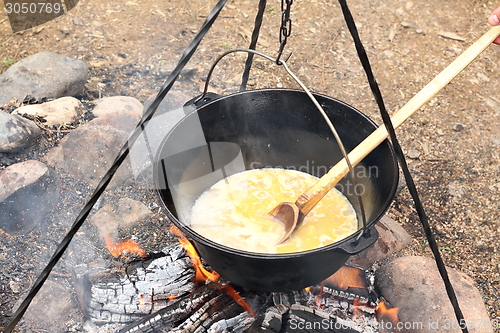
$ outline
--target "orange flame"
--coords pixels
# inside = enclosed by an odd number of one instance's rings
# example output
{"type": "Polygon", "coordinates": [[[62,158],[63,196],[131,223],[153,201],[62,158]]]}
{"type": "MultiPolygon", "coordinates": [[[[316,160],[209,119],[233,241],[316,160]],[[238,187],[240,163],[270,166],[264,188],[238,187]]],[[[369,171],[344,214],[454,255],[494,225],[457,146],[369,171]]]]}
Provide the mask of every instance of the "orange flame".
{"type": "Polygon", "coordinates": [[[170,295],[166,298],[169,300],[173,300],[179,298],[179,296],[174,295],[170,295]]]}
{"type": "Polygon", "coordinates": [[[245,301],[231,285],[220,282],[220,275],[214,271],[209,271],[202,265],[201,259],[193,245],[191,243],[176,226],[172,225],[169,230],[172,233],[179,237],[178,240],[180,244],[184,247],[193,264],[195,271],[195,281],[204,283],[211,282],[208,286],[223,291],[233,298],[234,301],[238,304],[252,316],[256,318],[256,314],[252,307],[245,301]]]}
{"type": "Polygon", "coordinates": [[[199,256],[195,248],[190,242],[182,233],[176,226],[172,226],[169,231],[179,237],[178,241],[184,248],[188,254],[193,264],[195,271],[195,282],[201,282],[205,283],[208,281],[214,282],[218,280],[220,276],[216,271],[209,272],[203,265],[199,256]]]}
{"type": "Polygon", "coordinates": [[[199,282],[204,282],[209,281],[214,282],[218,280],[220,276],[217,272],[213,271],[208,271],[203,265],[200,258],[197,253],[196,249],[194,247],[187,239],[179,238],[179,242],[186,250],[190,258],[193,263],[195,269],[196,275],[195,279],[199,282]]]}
{"type": "Polygon", "coordinates": [[[376,315],[379,320],[382,319],[386,319],[390,321],[394,324],[398,323],[399,322],[398,313],[399,308],[387,308],[387,304],[383,301],[378,304],[378,305],[375,310],[376,315]]]}
{"type": "Polygon", "coordinates": [[[145,296],[142,294],[141,293],[140,298],[139,305],[143,305],[146,304],[145,296]]]}
{"type": "Polygon", "coordinates": [[[126,257],[125,254],[128,253],[133,253],[143,258],[147,257],[147,252],[141,248],[141,246],[135,241],[131,239],[127,239],[119,242],[115,242],[109,235],[103,235],[107,247],[110,253],[116,258],[122,256],[126,257]]]}
{"type": "Polygon", "coordinates": [[[253,317],[256,318],[257,316],[255,312],[252,307],[248,304],[231,285],[218,282],[210,285],[209,286],[225,292],[238,304],[245,310],[253,317]]]}

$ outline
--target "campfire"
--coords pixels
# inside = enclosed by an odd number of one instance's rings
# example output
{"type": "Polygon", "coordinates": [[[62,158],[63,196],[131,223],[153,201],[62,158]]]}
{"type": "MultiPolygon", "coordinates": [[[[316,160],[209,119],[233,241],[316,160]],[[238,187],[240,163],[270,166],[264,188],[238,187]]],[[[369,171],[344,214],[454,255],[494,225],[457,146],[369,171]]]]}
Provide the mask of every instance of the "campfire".
{"type": "Polygon", "coordinates": [[[296,291],[284,292],[259,292],[239,287],[226,280],[216,272],[205,267],[195,248],[177,227],[171,227],[170,232],[176,235],[180,245],[173,245],[160,253],[147,256],[133,239],[115,243],[105,234],[106,245],[114,257],[137,256],[141,259],[129,262],[125,275],[95,279],[81,279],[80,283],[85,280],[84,296],[81,301],[89,319],[97,325],[121,324],[120,333],[133,332],[279,332],[287,331],[300,332],[377,332],[382,327],[395,327],[398,320],[397,309],[389,307],[374,291],[371,279],[367,277],[366,272],[357,268],[345,266],[320,284],[296,291]]]}
{"type": "MultiPolygon", "coordinates": [[[[225,279],[221,268],[220,274],[206,266],[196,250],[197,240],[188,234],[194,245],[178,230],[172,228],[171,232],[177,235],[180,245],[172,245],[157,253],[147,253],[134,238],[118,241],[114,234],[101,230],[101,235],[111,255],[121,263],[116,270],[97,273],[90,271],[87,263],[74,267],[71,272],[87,324],[82,328],[89,332],[99,331],[140,332],[287,332],[375,332],[394,328],[399,321],[397,308],[391,308],[374,288],[373,277],[363,270],[347,266],[335,267],[336,273],[318,284],[294,291],[267,292],[240,287],[235,279],[225,279]]],[[[347,256],[364,249],[355,248],[362,236],[369,237],[369,230],[380,216],[369,216],[367,224],[364,220],[363,231],[355,241],[342,244],[347,256]]],[[[380,172],[388,177],[393,175],[394,187],[387,186],[387,181],[381,180],[376,192],[386,191],[392,199],[397,181],[397,172],[380,172]]],[[[228,167],[237,164],[240,151],[235,152],[237,156],[222,167],[215,167],[212,150],[208,151],[213,173],[220,170],[224,177],[228,167]]],[[[266,132],[289,132],[298,122],[290,118],[289,128],[265,128],[266,132]]],[[[287,146],[279,147],[277,143],[266,138],[261,147],[278,147],[278,151],[290,151],[287,146]]],[[[229,137],[227,143],[250,142],[249,137],[229,137]]],[[[211,144],[226,140],[206,137],[204,141],[209,149],[211,144]]],[[[165,157],[152,162],[165,168],[165,157]]],[[[264,158],[250,163],[267,165],[269,161],[264,158]]],[[[276,108],[272,107],[265,111],[274,117],[276,108]]],[[[93,195],[89,209],[95,205],[98,196],[93,195]]],[[[175,69],[180,72],[185,64],[183,59],[175,69]]],[[[292,142],[307,141],[294,135],[292,142]]],[[[250,122],[242,118],[241,124],[247,128],[250,122]]],[[[304,165],[303,161],[294,161],[293,167],[304,165]]],[[[185,147],[187,152],[200,147],[197,143],[194,147],[185,147]]],[[[385,210],[390,201],[378,203],[385,210]]],[[[301,131],[307,124],[300,123],[296,130],[301,131]]],[[[20,290],[13,280],[10,288],[20,290]]],[[[104,190],[106,184],[101,182],[97,188],[104,190]]],[[[328,141],[332,138],[326,134],[320,137],[328,141]]],[[[153,108],[149,107],[146,115],[152,115],[153,108]]],[[[236,126],[234,133],[245,133],[236,126]]],[[[178,143],[191,142],[187,140],[172,140],[178,143]]],[[[303,158],[308,157],[309,149],[305,149],[303,158]]],[[[192,137],[192,131],[180,131],[192,137]]],[[[91,264],[97,267],[102,263],[96,261],[91,264]]],[[[275,122],[281,126],[284,117],[275,122]]],[[[221,133],[215,126],[212,133],[221,133]]],[[[236,98],[235,105],[244,104],[236,98]]],[[[204,258],[216,267],[204,253],[204,258]]],[[[324,161],[323,165],[331,165],[330,161],[324,161]]],[[[438,255],[437,246],[431,243],[438,255]]],[[[365,240],[365,246],[373,244],[365,240]]],[[[284,92],[277,92],[282,98],[284,92]]],[[[182,110],[185,114],[189,117],[187,110],[182,110]]],[[[329,260],[322,260],[324,266],[329,260]]],[[[188,168],[179,167],[183,172],[188,168]]],[[[440,267],[445,272],[444,263],[440,267]]],[[[232,104],[227,110],[233,110],[232,104]]],[[[273,123],[264,120],[264,124],[273,123]]],[[[350,132],[353,126],[347,126],[350,132]]],[[[290,274],[284,274],[286,280],[290,274]]],[[[319,147],[314,143],[309,146],[319,147]]],[[[85,218],[78,218],[79,223],[85,218]]],[[[189,180],[198,179],[193,176],[189,180]]]]}

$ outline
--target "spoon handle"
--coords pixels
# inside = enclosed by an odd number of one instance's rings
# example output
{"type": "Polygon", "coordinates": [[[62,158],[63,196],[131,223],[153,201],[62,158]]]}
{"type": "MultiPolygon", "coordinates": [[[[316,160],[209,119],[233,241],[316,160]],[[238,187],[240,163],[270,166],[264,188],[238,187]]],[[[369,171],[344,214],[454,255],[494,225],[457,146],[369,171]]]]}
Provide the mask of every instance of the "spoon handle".
{"type": "MultiPolygon", "coordinates": [[[[481,37],[440,73],[421,90],[400,109],[391,118],[394,128],[398,127],[439,92],[444,87],[451,81],[493,42],[500,34],[500,26],[495,26],[481,37]]],[[[295,203],[306,216],[314,207],[349,171],[346,161],[342,159],[324,175],[310,188],[299,197],[295,203]]],[[[357,164],[388,137],[387,129],[382,125],[373,132],[348,154],[349,160],[354,167],[357,164]]]]}

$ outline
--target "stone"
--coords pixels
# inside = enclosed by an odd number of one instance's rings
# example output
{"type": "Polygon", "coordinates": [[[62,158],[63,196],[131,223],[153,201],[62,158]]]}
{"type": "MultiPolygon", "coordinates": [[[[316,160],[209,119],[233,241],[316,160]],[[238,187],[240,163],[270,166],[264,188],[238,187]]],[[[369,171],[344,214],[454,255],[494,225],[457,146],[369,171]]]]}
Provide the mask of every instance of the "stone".
{"type": "Polygon", "coordinates": [[[131,133],[135,128],[141,119],[141,118],[136,112],[127,110],[121,111],[116,111],[104,114],[92,120],[92,124],[96,125],[105,126],[110,126],[127,133],[131,133]]]}
{"type": "Polygon", "coordinates": [[[43,124],[47,126],[60,125],[64,125],[72,123],[83,112],[84,108],[81,102],[77,99],[73,97],[63,97],[53,101],[40,104],[26,105],[15,110],[12,114],[26,115],[36,116],[44,119],[45,121],[43,124]]]}
{"type": "MultiPolygon", "coordinates": [[[[147,122],[144,130],[140,135],[131,149],[130,154],[130,159],[132,166],[135,179],[141,182],[141,185],[147,188],[154,188],[154,183],[152,173],[153,160],[156,155],[158,148],[168,132],[192,109],[190,108],[184,109],[182,105],[192,98],[185,94],[175,91],[171,91],[165,97],[159,105],[151,121],[147,122]]],[[[144,104],[144,110],[146,111],[156,97],[156,93],[148,98],[144,104]]]]}
{"type": "Polygon", "coordinates": [[[54,171],[41,162],[33,160],[17,163],[5,168],[0,174],[0,228],[11,235],[17,235],[26,234],[42,222],[45,217],[52,209],[59,199],[60,189],[60,183],[58,178],[54,171]]]}
{"type": "Polygon", "coordinates": [[[482,81],[488,83],[486,82],[490,82],[490,78],[484,74],[482,73],[477,73],[478,80],[479,78],[482,81]]]}
{"type": "Polygon", "coordinates": [[[484,102],[488,107],[497,112],[500,112],[500,101],[497,101],[499,100],[487,97],[485,99],[484,97],[484,102]]]}
{"type": "Polygon", "coordinates": [[[101,234],[114,235],[118,234],[118,229],[121,228],[129,229],[136,224],[146,219],[151,213],[149,209],[141,202],[128,198],[120,198],[117,202],[113,202],[105,205],[96,212],[91,218],[91,222],[100,230],[101,234]]]}
{"type": "Polygon", "coordinates": [[[407,153],[408,158],[413,159],[417,159],[421,156],[421,152],[415,149],[410,149],[407,153]]]}
{"type": "Polygon", "coordinates": [[[124,257],[128,259],[131,257],[147,257],[147,253],[136,240],[133,229],[134,227],[140,230],[146,230],[150,221],[147,219],[151,213],[149,209],[141,202],[128,198],[121,198],[117,201],[112,201],[101,208],[91,217],[91,221],[98,229],[99,238],[103,238],[106,245],[111,255],[118,257],[124,257]]]}
{"type": "Polygon", "coordinates": [[[74,298],[70,289],[64,284],[49,280],[44,283],[44,284],[30,305],[23,318],[26,331],[35,332],[47,332],[60,333],[69,332],[69,328],[73,326],[77,323],[83,324],[79,306],[74,298]]]}
{"type": "Polygon", "coordinates": [[[12,279],[9,283],[9,286],[12,292],[15,293],[19,293],[23,290],[23,286],[22,282],[13,280],[12,279]]]}
{"type": "Polygon", "coordinates": [[[33,144],[41,134],[41,131],[35,123],[18,115],[13,115],[0,111],[0,153],[16,153],[33,144]]]}
{"type": "Polygon", "coordinates": [[[359,253],[350,257],[346,265],[348,265],[365,269],[369,269],[376,261],[384,258],[391,253],[393,253],[401,250],[407,246],[412,242],[412,238],[399,223],[395,221],[386,215],[385,215],[374,225],[379,235],[379,236],[375,243],[370,246],[366,249],[359,253]]]}
{"type": "MultiPolygon", "coordinates": [[[[173,110],[180,108],[188,101],[193,98],[185,94],[177,91],[170,91],[160,103],[155,113],[155,117],[166,113],[173,110]]],[[[153,94],[145,101],[144,106],[144,110],[145,112],[153,102],[157,96],[157,94],[153,94]]]]}
{"type": "MultiPolygon", "coordinates": [[[[61,140],[59,146],[52,148],[45,157],[46,162],[57,169],[76,178],[87,182],[94,187],[97,185],[109,169],[128,138],[128,133],[117,129],[111,126],[102,126],[94,124],[93,120],[88,123],[79,127],[74,130],[61,140]]],[[[133,177],[128,163],[125,161],[115,174],[108,188],[113,188],[124,184],[133,177]]]]}
{"type": "Polygon", "coordinates": [[[496,135],[492,134],[491,136],[490,134],[490,140],[493,144],[498,145],[500,145],[500,135],[496,135]]]}
{"type": "Polygon", "coordinates": [[[83,20],[79,17],[74,17],[73,20],[74,25],[79,26],[84,26],[85,24],[83,20]]]}
{"type": "Polygon", "coordinates": [[[132,97],[124,96],[114,96],[112,97],[107,97],[99,99],[95,102],[95,106],[92,112],[95,117],[99,117],[107,113],[118,111],[132,111],[136,113],[140,117],[142,117],[143,111],[143,105],[136,99],[132,97]]]}
{"type": "Polygon", "coordinates": [[[464,185],[457,182],[450,182],[447,186],[448,193],[452,198],[453,201],[458,202],[462,199],[466,192],[466,188],[464,185]]]}
{"type": "Polygon", "coordinates": [[[0,76],[0,105],[9,103],[12,99],[23,100],[25,96],[30,95],[37,99],[45,97],[49,99],[59,98],[65,96],[72,96],[83,91],[87,79],[88,69],[86,64],[79,60],[52,52],[48,51],[38,53],[21,60],[10,67],[0,76]]]}
{"type": "MultiPolygon", "coordinates": [[[[438,272],[434,258],[411,256],[396,259],[378,269],[375,278],[375,283],[381,294],[393,307],[399,308],[398,313],[399,321],[407,328],[400,331],[410,333],[429,333],[433,332],[448,333],[460,333],[461,331],[456,320],[453,308],[446,293],[444,284],[438,272]]],[[[479,291],[470,277],[465,274],[450,268],[447,269],[450,279],[456,293],[461,309],[468,324],[469,332],[493,333],[489,316],[479,291]]]]}

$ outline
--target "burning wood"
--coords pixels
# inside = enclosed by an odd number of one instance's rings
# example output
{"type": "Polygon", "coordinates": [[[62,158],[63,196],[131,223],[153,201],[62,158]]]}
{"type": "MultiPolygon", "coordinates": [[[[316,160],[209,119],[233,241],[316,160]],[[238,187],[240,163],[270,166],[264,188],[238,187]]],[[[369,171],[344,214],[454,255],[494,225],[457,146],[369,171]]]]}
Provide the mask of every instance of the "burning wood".
{"type": "Polygon", "coordinates": [[[248,321],[253,320],[246,312],[241,313],[241,308],[226,294],[221,292],[215,291],[207,286],[204,286],[194,291],[192,294],[187,294],[182,297],[176,302],[120,330],[119,333],[131,333],[139,332],[143,333],[156,332],[199,333],[204,333],[212,326],[223,329],[231,323],[231,326],[236,326],[248,321]],[[232,324],[231,321],[239,321],[232,324]],[[237,316],[238,320],[234,320],[237,316]]]}
{"type": "Polygon", "coordinates": [[[235,289],[231,284],[224,282],[216,272],[206,269],[191,243],[185,238],[179,230],[173,230],[182,245],[168,248],[154,258],[130,264],[124,276],[106,276],[105,280],[95,277],[86,280],[88,293],[85,303],[88,317],[95,323],[101,324],[113,322],[129,324],[118,332],[123,333],[158,332],[192,333],[243,332],[273,332],[277,333],[285,331],[304,332],[331,332],[366,333],[377,332],[378,320],[397,320],[397,309],[386,309],[384,302],[376,305],[376,297],[370,293],[365,273],[358,269],[346,267],[319,285],[293,292],[256,293],[246,289],[235,289]]]}
{"type": "Polygon", "coordinates": [[[294,292],[257,293],[241,288],[238,294],[231,285],[216,281],[196,287],[194,270],[188,254],[180,245],[164,251],[163,255],[147,264],[144,262],[138,266],[127,270],[127,276],[114,282],[94,282],[90,289],[91,301],[86,304],[89,317],[96,323],[117,322],[130,323],[119,332],[124,333],[157,332],[197,333],[214,332],[280,332],[284,331],[305,332],[360,332],[367,333],[376,332],[378,323],[376,313],[376,304],[371,301],[372,295],[365,297],[349,292],[358,289],[336,290],[326,285],[317,286],[294,292]],[[254,317],[248,309],[255,309],[258,314],[254,317]],[[230,286],[232,291],[224,290],[222,286],[230,286]],[[243,306],[241,300],[246,301],[243,306]]]}
{"type": "Polygon", "coordinates": [[[114,275],[104,276],[100,275],[79,279],[80,284],[84,284],[85,291],[83,299],[87,314],[92,321],[99,324],[110,322],[129,322],[140,319],[144,316],[152,313],[167,306],[174,298],[191,292],[194,287],[193,279],[195,274],[190,261],[180,245],[166,250],[157,259],[137,263],[129,268],[124,276],[114,275]]]}

